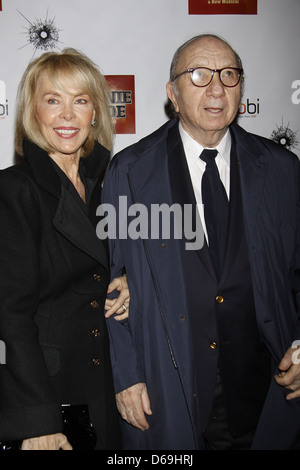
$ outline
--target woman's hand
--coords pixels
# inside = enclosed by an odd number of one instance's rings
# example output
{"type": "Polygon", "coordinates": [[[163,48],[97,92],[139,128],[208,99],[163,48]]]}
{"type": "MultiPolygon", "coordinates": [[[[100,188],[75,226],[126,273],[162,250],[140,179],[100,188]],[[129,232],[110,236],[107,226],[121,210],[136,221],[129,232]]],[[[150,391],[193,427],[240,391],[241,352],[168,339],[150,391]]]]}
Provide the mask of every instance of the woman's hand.
{"type": "Polygon", "coordinates": [[[72,447],[68,441],[66,436],[60,432],[56,434],[46,435],[38,437],[31,438],[23,440],[21,450],[60,450],[58,449],[67,450],[72,450],[72,447]]]}
{"type": "Polygon", "coordinates": [[[105,306],[106,311],[105,316],[107,318],[116,313],[118,314],[114,319],[118,321],[128,318],[129,314],[129,307],[130,295],[128,287],[126,274],[122,276],[118,278],[116,278],[109,284],[108,288],[107,293],[110,293],[117,289],[120,293],[118,297],[114,299],[106,299],[105,306]]]}

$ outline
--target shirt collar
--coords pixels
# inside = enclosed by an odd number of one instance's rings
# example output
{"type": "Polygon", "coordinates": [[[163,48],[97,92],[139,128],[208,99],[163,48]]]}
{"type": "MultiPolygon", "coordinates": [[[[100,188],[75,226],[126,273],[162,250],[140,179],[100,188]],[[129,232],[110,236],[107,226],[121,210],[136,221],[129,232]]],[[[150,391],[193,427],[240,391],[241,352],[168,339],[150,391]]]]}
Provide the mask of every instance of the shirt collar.
{"type": "MultiPolygon", "coordinates": [[[[185,130],[179,121],[179,130],[180,134],[183,144],[186,156],[190,164],[194,164],[198,159],[200,155],[204,148],[204,147],[191,137],[185,130]]],[[[228,166],[230,166],[231,137],[230,130],[229,132],[229,128],[226,133],[220,142],[216,147],[216,151],[217,150],[221,158],[225,161],[228,166]]]]}

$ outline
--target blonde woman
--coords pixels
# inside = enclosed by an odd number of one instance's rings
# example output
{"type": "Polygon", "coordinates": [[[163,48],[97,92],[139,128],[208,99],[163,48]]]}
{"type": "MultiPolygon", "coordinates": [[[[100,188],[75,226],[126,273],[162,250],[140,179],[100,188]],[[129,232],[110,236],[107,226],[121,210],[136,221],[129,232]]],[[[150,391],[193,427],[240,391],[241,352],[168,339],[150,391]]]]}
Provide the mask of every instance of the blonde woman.
{"type": "MultiPolygon", "coordinates": [[[[76,448],[115,449],[121,447],[109,352],[109,343],[104,314],[105,300],[110,278],[107,249],[104,243],[96,237],[96,208],[100,203],[102,178],[109,160],[114,130],[110,114],[106,82],[99,70],[86,56],[73,49],[67,49],[60,53],[46,53],[29,64],[20,85],[17,114],[15,144],[16,152],[23,157],[21,163],[0,172],[0,212],[1,224],[0,247],[0,336],[6,347],[6,364],[0,367],[0,441],[20,441],[21,449],[69,449],[76,448]],[[70,411],[81,419],[89,416],[87,445],[82,434],[73,441],[65,433],[64,418],[70,411]]],[[[117,287],[121,292],[113,310],[120,314],[128,303],[129,297],[125,279],[114,280],[113,288],[117,287]]]]}

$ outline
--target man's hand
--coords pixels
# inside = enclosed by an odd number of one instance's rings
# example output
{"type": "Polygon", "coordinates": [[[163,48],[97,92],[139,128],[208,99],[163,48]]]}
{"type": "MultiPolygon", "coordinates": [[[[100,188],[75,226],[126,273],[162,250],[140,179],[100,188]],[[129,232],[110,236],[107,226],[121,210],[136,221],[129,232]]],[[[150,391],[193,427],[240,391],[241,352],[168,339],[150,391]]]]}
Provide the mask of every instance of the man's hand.
{"type": "Polygon", "coordinates": [[[278,367],[280,371],[279,375],[275,375],[275,379],[278,384],[292,391],[285,397],[289,400],[300,397],[300,354],[295,347],[290,347],[287,351],[280,363],[278,367]]]}
{"type": "Polygon", "coordinates": [[[72,450],[72,447],[68,441],[65,435],[61,433],[46,435],[39,437],[31,438],[23,440],[21,450],[60,450],[58,449],[67,450],[72,450]]]}
{"type": "Polygon", "coordinates": [[[145,414],[150,415],[152,414],[149,397],[145,383],[138,383],[129,388],[124,390],[116,395],[116,398],[118,409],[123,419],[134,426],[143,431],[149,428],[149,425],[146,419],[145,414]]]}

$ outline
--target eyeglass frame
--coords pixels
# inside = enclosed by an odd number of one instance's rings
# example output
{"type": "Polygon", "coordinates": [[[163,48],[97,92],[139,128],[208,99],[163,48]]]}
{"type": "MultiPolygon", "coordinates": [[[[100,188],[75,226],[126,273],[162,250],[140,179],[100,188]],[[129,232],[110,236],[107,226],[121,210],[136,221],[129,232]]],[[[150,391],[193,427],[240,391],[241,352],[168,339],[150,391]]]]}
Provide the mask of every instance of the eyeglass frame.
{"type": "Polygon", "coordinates": [[[203,88],[207,86],[212,82],[215,72],[218,72],[221,83],[228,88],[233,88],[237,86],[240,82],[242,77],[243,72],[243,68],[231,67],[226,67],[219,69],[211,69],[207,67],[204,67],[200,66],[198,67],[190,68],[184,71],[179,74],[172,80],[173,82],[182,75],[188,73],[190,73],[191,80],[194,86],[203,88]],[[205,85],[196,85],[193,81],[192,77],[192,73],[198,69],[205,69],[210,71],[211,73],[211,78],[209,82],[205,85]],[[231,86],[225,85],[221,79],[221,72],[226,69],[235,70],[239,71],[239,76],[238,81],[236,84],[231,86]]]}

